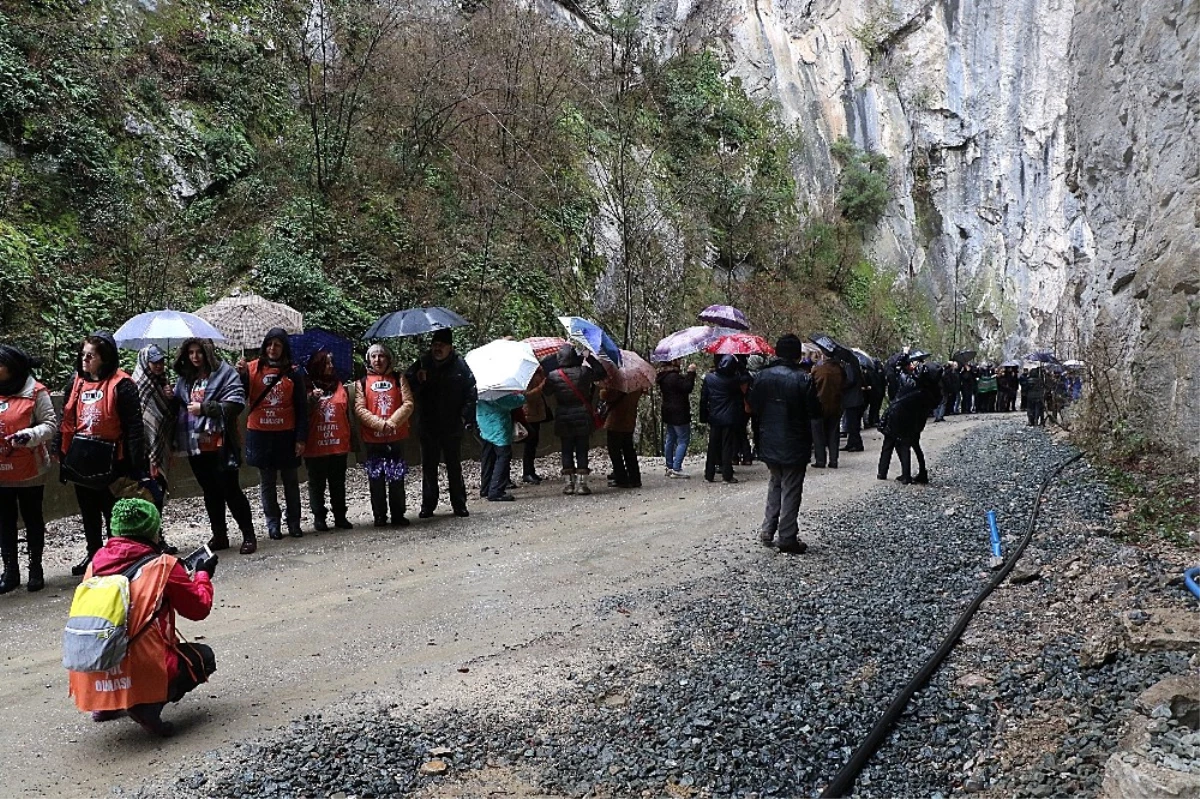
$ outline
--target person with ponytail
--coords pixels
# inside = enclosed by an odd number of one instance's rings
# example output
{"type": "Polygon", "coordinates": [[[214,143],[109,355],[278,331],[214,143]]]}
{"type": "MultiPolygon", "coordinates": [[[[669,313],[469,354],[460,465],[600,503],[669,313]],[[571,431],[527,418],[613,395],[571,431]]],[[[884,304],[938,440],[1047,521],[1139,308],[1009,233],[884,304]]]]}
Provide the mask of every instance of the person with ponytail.
{"type": "Polygon", "coordinates": [[[31,371],[41,363],[20,349],[9,345],[0,345],[0,554],[3,560],[3,574],[0,578],[0,594],[9,593],[21,585],[21,575],[18,560],[18,518],[24,519],[29,560],[27,591],[40,591],[45,585],[42,564],[45,536],[43,508],[44,489],[51,462],[48,444],[54,437],[57,427],[57,417],[47,388],[35,379],[31,371]]]}

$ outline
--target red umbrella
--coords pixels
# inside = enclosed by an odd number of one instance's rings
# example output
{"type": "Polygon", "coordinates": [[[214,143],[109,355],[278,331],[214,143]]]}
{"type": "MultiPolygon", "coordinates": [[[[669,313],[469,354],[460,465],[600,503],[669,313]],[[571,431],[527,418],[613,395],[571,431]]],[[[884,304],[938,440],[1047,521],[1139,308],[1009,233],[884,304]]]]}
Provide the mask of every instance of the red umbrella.
{"type": "Polygon", "coordinates": [[[705,351],[712,354],[735,355],[748,355],[757,354],[774,355],[775,351],[768,341],[760,336],[748,333],[736,333],[723,336],[705,347],[705,351]]]}
{"type": "Polygon", "coordinates": [[[570,343],[564,338],[550,336],[548,337],[532,337],[524,339],[524,342],[530,345],[533,349],[535,355],[539,360],[549,355],[555,354],[564,346],[570,343]]]}

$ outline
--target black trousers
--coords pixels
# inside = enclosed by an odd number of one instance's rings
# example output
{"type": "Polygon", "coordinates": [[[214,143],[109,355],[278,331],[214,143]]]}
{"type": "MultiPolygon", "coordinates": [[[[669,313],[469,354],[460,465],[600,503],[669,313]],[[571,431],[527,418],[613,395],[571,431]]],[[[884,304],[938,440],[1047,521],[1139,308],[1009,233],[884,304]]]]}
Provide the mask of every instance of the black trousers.
{"type": "Polygon", "coordinates": [[[529,434],[523,443],[523,451],[522,464],[524,477],[531,477],[536,475],[535,461],[540,441],[540,432],[541,422],[525,422],[529,434]]]}
{"type": "Polygon", "coordinates": [[[238,471],[225,468],[225,458],[222,452],[205,452],[188,457],[188,462],[203,492],[204,503],[213,535],[218,538],[227,537],[229,530],[224,510],[228,509],[244,538],[254,536],[251,507],[240,485],[238,471]]]}
{"type": "Polygon", "coordinates": [[[21,487],[8,487],[0,486],[0,552],[6,562],[16,559],[18,546],[18,518],[24,519],[30,562],[40,562],[44,550],[45,534],[45,524],[43,512],[44,485],[21,487]]]}
{"type": "Polygon", "coordinates": [[[506,494],[510,476],[512,445],[498,445],[483,439],[481,453],[481,496],[492,499],[496,499],[506,494]]]}
{"type": "Polygon", "coordinates": [[[862,451],[864,447],[861,435],[863,410],[865,406],[857,406],[844,409],[845,424],[847,435],[846,449],[853,451],[862,451]]]}
{"type": "Polygon", "coordinates": [[[621,432],[607,431],[607,447],[612,465],[612,473],[613,479],[620,487],[641,487],[641,474],[634,442],[634,432],[621,432]]]}
{"type": "Polygon", "coordinates": [[[925,458],[918,439],[910,444],[898,440],[890,436],[885,436],[881,452],[878,468],[878,475],[885,478],[888,472],[893,450],[901,463],[901,476],[911,478],[911,456],[914,452],[917,457],[919,474],[924,474],[926,470],[925,458]]]}
{"type": "Polygon", "coordinates": [[[974,391],[968,390],[961,390],[960,396],[961,398],[960,413],[965,414],[969,414],[975,412],[974,403],[975,396],[974,391]]]}
{"type": "Polygon", "coordinates": [[[841,414],[810,420],[810,426],[813,442],[814,464],[819,467],[829,466],[838,467],[840,437],[839,433],[841,414]]]}
{"type": "Polygon", "coordinates": [[[347,512],[346,492],[347,454],[337,454],[305,459],[308,476],[308,487],[312,516],[319,521],[325,521],[331,509],[334,518],[338,520],[345,519],[347,512]],[[325,493],[327,485],[329,494],[329,507],[325,503],[325,493]]]}
{"type": "Polygon", "coordinates": [[[186,694],[207,681],[216,670],[215,657],[212,648],[204,644],[181,642],[175,646],[179,657],[179,671],[168,687],[168,700],[177,703],[186,694]]]}
{"type": "Polygon", "coordinates": [[[107,488],[95,489],[75,484],[75,492],[80,510],[88,553],[94,553],[103,547],[105,531],[109,526],[112,508],[117,499],[107,488]]]}
{"type": "Polygon", "coordinates": [[[422,512],[431,513],[437,507],[440,495],[438,477],[440,462],[446,464],[449,500],[454,511],[466,510],[467,494],[462,472],[461,455],[461,435],[437,437],[422,433],[420,440],[422,463],[422,512]]]}
{"type": "Polygon", "coordinates": [[[736,445],[735,430],[733,426],[714,424],[710,424],[710,429],[704,476],[706,480],[711,481],[715,478],[715,474],[719,470],[724,480],[728,481],[732,479],[734,475],[733,465],[734,451],[736,445]]]}

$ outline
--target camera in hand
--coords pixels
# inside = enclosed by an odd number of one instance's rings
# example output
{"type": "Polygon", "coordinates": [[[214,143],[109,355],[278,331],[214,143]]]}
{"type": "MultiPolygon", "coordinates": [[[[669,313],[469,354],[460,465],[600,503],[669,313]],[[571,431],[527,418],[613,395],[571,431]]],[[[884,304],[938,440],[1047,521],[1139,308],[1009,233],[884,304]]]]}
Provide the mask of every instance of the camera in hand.
{"type": "Polygon", "coordinates": [[[213,556],[213,552],[209,546],[205,544],[181,560],[186,569],[190,572],[195,572],[200,564],[204,563],[213,556]]]}

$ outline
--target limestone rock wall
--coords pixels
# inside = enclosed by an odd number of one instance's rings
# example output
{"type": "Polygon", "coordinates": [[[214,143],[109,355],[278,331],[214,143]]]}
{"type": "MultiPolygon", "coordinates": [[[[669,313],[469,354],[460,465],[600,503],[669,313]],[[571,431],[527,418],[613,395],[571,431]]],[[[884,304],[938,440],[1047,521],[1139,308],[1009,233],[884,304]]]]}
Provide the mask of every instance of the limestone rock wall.
{"type": "Polygon", "coordinates": [[[800,125],[807,143],[801,183],[812,202],[828,197],[837,177],[827,145],[841,135],[889,157],[896,200],[870,243],[876,257],[931,292],[958,345],[970,345],[992,358],[1017,357],[1034,348],[1052,348],[1063,357],[1088,357],[1102,338],[1126,389],[1158,404],[1154,430],[1195,454],[1200,452],[1200,325],[1197,318],[1200,266],[1200,2],[1193,0],[686,0],[652,0],[642,19],[664,55],[690,48],[717,47],[751,90],[777,99],[787,119],[800,125]]]}

